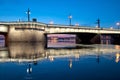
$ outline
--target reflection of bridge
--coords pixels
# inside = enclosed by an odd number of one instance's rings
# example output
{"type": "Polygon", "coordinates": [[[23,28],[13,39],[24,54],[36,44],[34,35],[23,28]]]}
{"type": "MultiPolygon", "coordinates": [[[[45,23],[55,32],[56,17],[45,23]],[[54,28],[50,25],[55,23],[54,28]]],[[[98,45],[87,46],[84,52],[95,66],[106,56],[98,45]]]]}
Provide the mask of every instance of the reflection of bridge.
{"type": "Polygon", "coordinates": [[[43,41],[45,40],[45,36],[48,34],[73,34],[77,35],[76,41],[78,42],[76,43],[87,43],[85,44],[92,43],[107,43],[120,44],[120,31],[115,29],[109,29],[97,28],[93,28],[81,26],[77,27],[79,26],[73,26],[57,25],[50,25],[42,23],[34,22],[0,22],[0,35],[4,35],[5,36],[5,40],[6,42],[9,41],[28,41],[26,42],[33,41],[43,41]]]}
{"type": "Polygon", "coordinates": [[[109,46],[109,47],[106,45],[107,46],[103,45],[97,45],[89,46],[88,48],[78,49],[44,49],[43,43],[32,44],[26,43],[10,43],[8,48],[6,49],[1,49],[0,52],[0,62],[31,62],[38,61],[46,59],[54,60],[54,58],[60,58],[69,57],[80,58],[81,56],[90,55],[98,56],[99,55],[106,55],[110,53],[119,53],[120,51],[119,49],[115,49],[114,46],[109,46]]]}

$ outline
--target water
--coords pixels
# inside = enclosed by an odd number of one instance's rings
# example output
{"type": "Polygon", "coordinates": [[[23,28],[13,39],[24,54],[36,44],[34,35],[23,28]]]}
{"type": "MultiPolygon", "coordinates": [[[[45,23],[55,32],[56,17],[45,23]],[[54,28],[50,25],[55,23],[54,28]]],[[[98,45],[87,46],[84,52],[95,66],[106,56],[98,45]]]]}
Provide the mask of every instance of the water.
{"type": "Polygon", "coordinates": [[[58,45],[56,49],[54,44],[52,47],[53,48],[45,48],[45,45],[42,43],[9,43],[9,47],[1,48],[0,49],[0,80],[120,80],[119,71],[120,73],[120,61],[119,63],[120,57],[120,46],[118,45],[104,45],[100,44],[88,45],[79,44],[73,45],[73,47],[68,48],[69,45],[63,44],[58,48],[58,45]],[[67,45],[67,49],[66,47],[67,45]]]}

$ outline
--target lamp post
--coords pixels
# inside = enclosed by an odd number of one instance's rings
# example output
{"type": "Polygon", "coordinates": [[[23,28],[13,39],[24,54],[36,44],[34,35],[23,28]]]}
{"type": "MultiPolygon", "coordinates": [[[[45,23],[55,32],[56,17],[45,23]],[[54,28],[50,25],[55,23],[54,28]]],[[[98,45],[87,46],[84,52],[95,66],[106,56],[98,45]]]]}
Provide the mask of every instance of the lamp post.
{"type": "Polygon", "coordinates": [[[97,23],[97,27],[100,28],[100,19],[98,18],[97,22],[95,23],[97,23]]]}
{"type": "Polygon", "coordinates": [[[120,22],[117,22],[116,25],[118,26],[118,30],[120,27],[120,22]]]}
{"type": "Polygon", "coordinates": [[[70,15],[68,16],[69,22],[70,27],[71,25],[71,23],[72,15],[70,15]]]}
{"type": "Polygon", "coordinates": [[[50,21],[49,24],[54,24],[54,21],[50,21]]]}
{"type": "Polygon", "coordinates": [[[28,19],[28,23],[30,20],[30,9],[28,7],[28,11],[26,12],[28,19]]]}
{"type": "Polygon", "coordinates": [[[76,23],[75,26],[79,26],[79,23],[76,23]]]}

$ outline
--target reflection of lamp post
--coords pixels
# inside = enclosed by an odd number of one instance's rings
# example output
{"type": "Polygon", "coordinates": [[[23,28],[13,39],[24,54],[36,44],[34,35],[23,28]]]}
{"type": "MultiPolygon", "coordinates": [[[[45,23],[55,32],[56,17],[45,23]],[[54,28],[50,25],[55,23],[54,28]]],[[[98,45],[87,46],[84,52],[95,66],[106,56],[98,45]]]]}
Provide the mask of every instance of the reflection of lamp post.
{"type": "Polygon", "coordinates": [[[120,54],[118,53],[116,53],[116,57],[115,62],[118,63],[120,59],[120,54]]]}
{"type": "Polygon", "coordinates": [[[31,62],[28,63],[27,72],[27,76],[25,78],[28,80],[32,80],[32,75],[31,77],[32,69],[31,62]]]}
{"type": "Polygon", "coordinates": [[[32,72],[32,68],[30,63],[28,64],[27,73],[31,74],[32,72]]]}
{"type": "Polygon", "coordinates": [[[72,66],[72,59],[70,59],[69,62],[69,67],[71,70],[72,66]]]}
{"type": "Polygon", "coordinates": [[[53,56],[49,56],[50,61],[54,61],[54,57],[53,56]]]}
{"type": "Polygon", "coordinates": [[[26,79],[28,80],[32,80],[32,76],[31,75],[32,71],[32,67],[30,62],[28,63],[27,74],[26,79]]]}
{"type": "Polygon", "coordinates": [[[116,25],[118,26],[118,30],[120,27],[120,22],[117,22],[116,25]]]}

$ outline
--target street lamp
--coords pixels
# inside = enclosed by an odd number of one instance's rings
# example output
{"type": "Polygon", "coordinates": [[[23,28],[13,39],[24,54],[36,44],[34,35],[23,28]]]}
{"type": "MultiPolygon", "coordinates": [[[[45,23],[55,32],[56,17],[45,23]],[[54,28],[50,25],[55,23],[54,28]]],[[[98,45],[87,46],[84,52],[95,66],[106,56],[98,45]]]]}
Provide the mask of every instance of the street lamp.
{"type": "Polygon", "coordinates": [[[31,15],[30,10],[28,7],[28,11],[26,13],[28,17],[28,23],[30,20],[30,13],[31,15]]]}
{"type": "Polygon", "coordinates": [[[118,26],[118,30],[120,27],[120,22],[117,22],[116,25],[118,26]]]}
{"type": "Polygon", "coordinates": [[[110,29],[113,29],[113,27],[110,27],[110,29]]]}
{"type": "Polygon", "coordinates": [[[79,26],[79,23],[76,23],[75,26],[79,26]]]}
{"type": "Polygon", "coordinates": [[[54,21],[50,21],[49,24],[54,24],[54,21]]]}
{"type": "Polygon", "coordinates": [[[72,15],[70,15],[68,16],[69,22],[70,27],[71,25],[71,23],[72,15]]]}
{"type": "Polygon", "coordinates": [[[98,24],[97,27],[100,28],[100,20],[99,17],[96,23],[98,24]]]}

